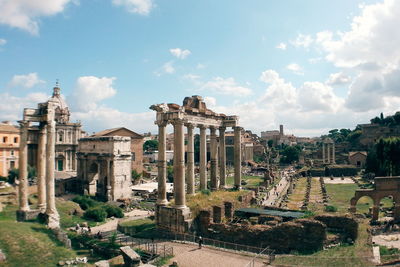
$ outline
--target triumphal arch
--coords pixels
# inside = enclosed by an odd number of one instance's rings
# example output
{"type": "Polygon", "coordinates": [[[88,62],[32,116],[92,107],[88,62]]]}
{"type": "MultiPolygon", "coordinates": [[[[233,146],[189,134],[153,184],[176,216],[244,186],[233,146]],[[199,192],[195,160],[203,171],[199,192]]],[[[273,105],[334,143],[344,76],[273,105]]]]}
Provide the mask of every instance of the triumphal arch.
{"type": "Polygon", "coordinates": [[[238,126],[238,117],[216,113],[207,108],[201,96],[194,95],[194,96],[184,98],[182,106],[175,104],[161,104],[153,105],[149,108],[157,112],[156,122],[154,123],[158,125],[158,194],[156,216],[158,226],[165,226],[174,231],[184,231],[188,226],[190,219],[190,211],[186,205],[186,194],[195,194],[194,156],[194,128],[198,127],[200,131],[200,163],[199,167],[200,171],[200,190],[207,189],[207,147],[206,132],[208,128],[210,132],[210,190],[217,190],[226,186],[226,159],[225,132],[227,127],[232,127],[234,131],[234,187],[240,190],[241,180],[241,134],[242,128],[238,126]],[[166,183],[167,174],[166,169],[166,126],[171,123],[174,128],[174,203],[173,207],[167,206],[166,183]],[[185,138],[184,127],[187,127],[187,161],[185,170],[185,138]],[[185,180],[186,181],[187,193],[185,189],[185,180]],[[217,136],[217,129],[219,132],[219,139],[217,136]]]}

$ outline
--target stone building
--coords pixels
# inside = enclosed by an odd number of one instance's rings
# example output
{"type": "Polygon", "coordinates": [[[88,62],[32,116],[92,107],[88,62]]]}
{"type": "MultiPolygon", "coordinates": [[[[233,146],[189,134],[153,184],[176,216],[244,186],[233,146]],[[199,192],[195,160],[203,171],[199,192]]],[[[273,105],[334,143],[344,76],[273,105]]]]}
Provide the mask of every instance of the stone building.
{"type": "Polygon", "coordinates": [[[353,165],[360,168],[364,168],[366,163],[367,156],[367,152],[363,151],[355,151],[353,152],[349,152],[348,157],[349,164],[353,165]]]}
{"type": "MultiPolygon", "coordinates": [[[[76,155],[79,139],[84,136],[84,132],[81,129],[81,125],[79,122],[75,123],[70,122],[70,111],[60,92],[60,89],[57,84],[53,89],[53,94],[49,101],[51,101],[55,108],[56,135],[55,156],[55,170],[60,171],[75,172],[77,168],[76,163],[76,155]]],[[[29,127],[28,136],[28,164],[32,166],[38,167],[38,152],[39,126],[33,125],[29,127]]],[[[48,102],[39,104],[39,108],[47,103],[48,102]]]]}
{"type": "Polygon", "coordinates": [[[20,132],[19,128],[15,126],[8,122],[4,122],[0,124],[0,176],[7,177],[9,169],[18,168],[18,161],[20,136],[20,132]]]}
{"type": "Polygon", "coordinates": [[[143,169],[143,151],[144,137],[141,135],[131,130],[124,127],[119,127],[117,128],[109,129],[96,133],[92,135],[93,137],[108,136],[123,136],[130,137],[131,139],[132,166],[132,170],[136,170],[138,173],[142,173],[143,169]]]}
{"type": "Polygon", "coordinates": [[[109,201],[115,201],[118,199],[131,198],[131,160],[132,156],[131,151],[131,141],[130,137],[116,136],[101,136],[99,137],[88,137],[80,139],[77,155],[78,160],[77,177],[79,190],[81,194],[90,195],[109,201]]]}

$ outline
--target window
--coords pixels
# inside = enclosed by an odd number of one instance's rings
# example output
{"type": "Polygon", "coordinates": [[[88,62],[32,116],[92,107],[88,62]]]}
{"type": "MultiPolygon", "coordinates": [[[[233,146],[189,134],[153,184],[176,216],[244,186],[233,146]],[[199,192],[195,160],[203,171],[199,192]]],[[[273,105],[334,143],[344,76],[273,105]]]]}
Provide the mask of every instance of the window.
{"type": "Polygon", "coordinates": [[[9,151],[11,152],[11,156],[14,156],[14,150],[9,151]]]}
{"type": "Polygon", "coordinates": [[[10,161],[10,169],[14,169],[15,167],[15,161],[10,161]]]}
{"type": "Polygon", "coordinates": [[[132,152],[132,161],[135,161],[135,152],[132,152]]]}
{"type": "Polygon", "coordinates": [[[7,143],[8,139],[7,137],[3,137],[3,143],[7,143]]]}
{"type": "Polygon", "coordinates": [[[63,133],[61,132],[59,132],[59,142],[62,142],[63,140],[63,133]]]}
{"type": "Polygon", "coordinates": [[[14,143],[18,143],[18,137],[14,137],[14,143]]]}

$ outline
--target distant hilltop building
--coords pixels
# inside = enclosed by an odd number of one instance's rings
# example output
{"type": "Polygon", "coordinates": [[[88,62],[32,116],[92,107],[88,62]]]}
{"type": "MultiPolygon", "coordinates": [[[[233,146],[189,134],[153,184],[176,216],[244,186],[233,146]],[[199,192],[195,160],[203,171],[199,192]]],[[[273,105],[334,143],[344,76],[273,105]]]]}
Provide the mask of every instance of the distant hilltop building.
{"type": "Polygon", "coordinates": [[[261,139],[265,140],[266,141],[272,140],[273,142],[273,146],[284,144],[287,145],[293,145],[297,144],[297,139],[298,138],[293,135],[285,135],[284,132],[284,126],[280,124],[279,129],[280,130],[262,131],[261,134],[261,139]]]}

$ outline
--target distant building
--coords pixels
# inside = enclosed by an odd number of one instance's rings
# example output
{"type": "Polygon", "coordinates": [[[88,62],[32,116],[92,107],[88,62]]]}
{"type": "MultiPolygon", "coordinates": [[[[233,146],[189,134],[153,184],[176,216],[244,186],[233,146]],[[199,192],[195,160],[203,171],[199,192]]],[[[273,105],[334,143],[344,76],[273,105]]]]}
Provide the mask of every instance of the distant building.
{"type": "MultiPolygon", "coordinates": [[[[81,129],[81,125],[79,122],[75,123],[70,122],[70,111],[60,92],[60,89],[57,84],[53,89],[53,94],[49,101],[52,101],[55,106],[56,135],[55,156],[55,169],[59,171],[76,172],[77,167],[76,156],[78,145],[78,140],[86,134],[81,129]]],[[[31,166],[37,166],[39,126],[34,126],[29,127],[28,136],[28,164],[31,166]]],[[[39,103],[38,107],[45,105],[45,103],[39,103]]]]}
{"type": "Polygon", "coordinates": [[[350,164],[356,166],[360,168],[364,168],[366,163],[367,156],[367,152],[363,151],[357,151],[353,152],[349,152],[348,156],[348,160],[350,164]]]}
{"type": "Polygon", "coordinates": [[[18,168],[18,158],[20,137],[20,133],[19,128],[15,126],[8,122],[4,122],[0,124],[0,176],[7,176],[9,170],[14,168],[18,168]]]}
{"type": "Polygon", "coordinates": [[[385,138],[395,136],[400,136],[400,127],[399,125],[389,126],[371,123],[369,124],[359,124],[358,127],[361,128],[362,133],[360,137],[360,142],[365,148],[369,148],[373,146],[377,140],[381,138],[385,138]]]}
{"type": "Polygon", "coordinates": [[[132,166],[132,170],[136,170],[138,173],[142,173],[143,169],[143,148],[144,140],[143,136],[135,132],[124,127],[119,127],[117,128],[109,129],[96,133],[92,135],[93,137],[108,136],[123,136],[130,137],[131,139],[132,166]]]}

